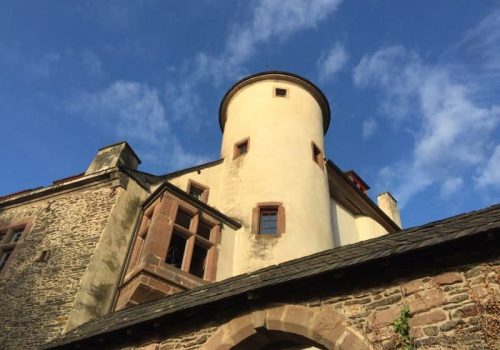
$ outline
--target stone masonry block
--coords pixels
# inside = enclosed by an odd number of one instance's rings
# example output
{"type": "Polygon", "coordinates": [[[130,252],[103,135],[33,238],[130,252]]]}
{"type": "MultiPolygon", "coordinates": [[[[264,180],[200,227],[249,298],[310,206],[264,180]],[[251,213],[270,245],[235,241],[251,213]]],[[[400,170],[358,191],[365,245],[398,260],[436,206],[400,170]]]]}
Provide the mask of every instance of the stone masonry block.
{"type": "Polygon", "coordinates": [[[411,327],[418,326],[425,326],[430,325],[446,320],[446,314],[441,310],[434,310],[432,311],[416,315],[410,319],[409,323],[411,327]]]}
{"type": "Polygon", "coordinates": [[[433,278],[434,283],[438,284],[439,285],[448,285],[460,282],[464,281],[463,280],[462,276],[460,273],[454,272],[447,272],[442,274],[441,274],[433,278]]]}

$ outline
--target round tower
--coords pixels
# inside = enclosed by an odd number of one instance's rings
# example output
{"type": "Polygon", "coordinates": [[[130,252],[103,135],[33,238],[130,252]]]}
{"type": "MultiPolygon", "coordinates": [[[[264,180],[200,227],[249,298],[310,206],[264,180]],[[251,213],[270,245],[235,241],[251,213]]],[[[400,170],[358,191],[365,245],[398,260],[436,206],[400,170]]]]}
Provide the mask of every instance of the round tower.
{"type": "Polygon", "coordinates": [[[333,247],[329,190],[324,160],[324,135],[328,129],[330,121],[330,109],[326,97],[313,83],[299,76],[283,72],[264,72],[244,78],[231,87],[222,100],[219,112],[219,122],[223,133],[221,155],[225,160],[221,186],[224,200],[220,208],[227,214],[240,220],[244,226],[234,238],[233,274],[250,271],[266,266],[307,255],[333,247]]]}

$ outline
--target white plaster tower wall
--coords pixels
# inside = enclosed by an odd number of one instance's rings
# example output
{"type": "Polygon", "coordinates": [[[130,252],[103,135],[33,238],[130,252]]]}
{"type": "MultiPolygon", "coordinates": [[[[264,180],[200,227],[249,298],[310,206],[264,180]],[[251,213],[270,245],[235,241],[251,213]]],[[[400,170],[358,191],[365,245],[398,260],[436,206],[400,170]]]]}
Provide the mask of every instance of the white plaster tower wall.
{"type": "Polygon", "coordinates": [[[220,118],[223,135],[221,154],[224,159],[221,188],[223,195],[219,204],[225,213],[240,220],[245,228],[238,231],[234,245],[233,274],[238,274],[331,248],[334,244],[331,226],[329,189],[325,168],[321,160],[321,166],[313,160],[313,143],[324,153],[324,134],[329,125],[330,112],[327,100],[318,88],[303,78],[286,73],[272,72],[259,74],[242,80],[231,88],[221,104],[220,118]],[[259,235],[252,231],[252,215],[258,204],[264,202],[282,203],[285,213],[285,228],[283,233],[278,235],[259,235]],[[235,144],[248,137],[248,152],[234,159],[235,144]],[[276,88],[286,90],[286,97],[276,96],[276,88]]]}

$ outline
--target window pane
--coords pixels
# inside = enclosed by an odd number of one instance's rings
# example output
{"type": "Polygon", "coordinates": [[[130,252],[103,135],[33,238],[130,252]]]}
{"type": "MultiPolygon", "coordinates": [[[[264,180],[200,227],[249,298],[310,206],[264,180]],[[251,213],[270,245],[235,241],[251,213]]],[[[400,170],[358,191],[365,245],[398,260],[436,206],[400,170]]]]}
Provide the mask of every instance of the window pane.
{"type": "Polygon", "coordinates": [[[21,238],[23,231],[24,230],[22,230],[14,232],[12,237],[11,239],[11,243],[19,241],[20,237],[21,238]]]}
{"type": "Polygon", "coordinates": [[[187,229],[189,229],[192,217],[192,215],[180,208],[179,208],[176,216],[175,223],[187,229]]]}
{"type": "Polygon", "coordinates": [[[207,223],[203,221],[200,221],[198,225],[197,231],[197,235],[198,235],[208,240],[209,238],[210,240],[210,234],[212,227],[212,226],[207,223]]]}
{"type": "Polygon", "coordinates": [[[197,244],[195,244],[193,251],[193,253],[189,272],[194,275],[200,278],[203,278],[206,267],[206,261],[207,253],[208,253],[207,249],[197,244]]]}
{"type": "Polygon", "coordinates": [[[189,193],[194,197],[201,200],[204,190],[195,186],[191,185],[190,188],[189,193]]]}
{"type": "Polygon", "coordinates": [[[267,209],[265,210],[261,210],[260,214],[259,231],[260,234],[273,234],[277,233],[277,210],[275,209],[267,209]]]}
{"type": "Polygon", "coordinates": [[[175,231],[173,231],[169,247],[167,252],[166,263],[174,266],[180,269],[182,265],[183,258],[186,245],[186,239],[182,235],[175,231]]]}
{"type": "Polygon", "coordinates": [[[4,251],[0,257],[0,271],[2,270],[10,256],[12,252],[13,251],[4,251]]]}

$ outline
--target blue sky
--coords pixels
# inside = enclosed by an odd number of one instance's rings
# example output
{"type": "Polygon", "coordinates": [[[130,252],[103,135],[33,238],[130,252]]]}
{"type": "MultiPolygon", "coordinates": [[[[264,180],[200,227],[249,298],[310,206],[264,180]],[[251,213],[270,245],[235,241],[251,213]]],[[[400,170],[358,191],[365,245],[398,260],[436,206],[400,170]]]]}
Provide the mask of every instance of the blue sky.
{"type": "Polygon", "coordinates": [[[84,171],[99,147],[126,139],[143,159],[141,170],[159,174],[218,158],[221,135],[217,120],[218,105],[226,90],[240,77],[265,70],[285,70],[301,75],[317,83],[329,99],[333,112],[332,124],[326,138],[326,155],[344,170],[355,169],[371,187],[370,196],[389,190],[400,202],[404,227],[409,227],[500,202],[500,3],[495,1],[443,0],[424,1],[338,0],[222,1],[218,0],[178,1],[16,1],[3,1],[0,16],[0,158],[2,163],[0,194],[47,185],[53,180],[84,171]]]}

